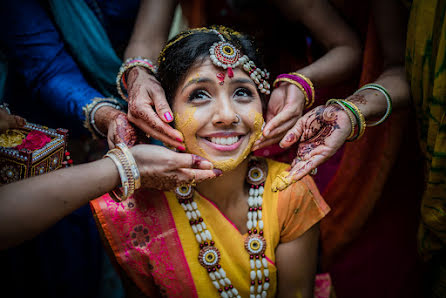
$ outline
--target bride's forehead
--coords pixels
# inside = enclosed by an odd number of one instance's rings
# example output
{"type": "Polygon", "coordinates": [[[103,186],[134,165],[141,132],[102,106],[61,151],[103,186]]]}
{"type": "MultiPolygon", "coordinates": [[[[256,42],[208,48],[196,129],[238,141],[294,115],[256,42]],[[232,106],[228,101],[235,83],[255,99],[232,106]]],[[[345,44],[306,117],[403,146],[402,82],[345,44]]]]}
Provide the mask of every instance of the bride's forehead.
{"type": "MultiPolygon", "coordinates": [[[[191,66],[188,71],[185,77],[183,84],[185,84],[191,79],[195,77],[210,76],[217,76],[217,74],[223,74],[227,75],[227,70],[217,66],[213,64],[208,56],[205,60],[198,61],[191,66]]],[[[233,69],[234,76],[240,76],[249,78],[251,80],[250,76],[240,67],[233,69]]]]}
{"type": "Polygon", "coordinates": [[[188,71],[188,75],[190,75],[198,71],[206,72],[210,72],[221,71],[224,69],[219,68],[211,62],[210,58],[208,56],[207,58],[198,60],[193,64],[191,66],[188,71]]]}

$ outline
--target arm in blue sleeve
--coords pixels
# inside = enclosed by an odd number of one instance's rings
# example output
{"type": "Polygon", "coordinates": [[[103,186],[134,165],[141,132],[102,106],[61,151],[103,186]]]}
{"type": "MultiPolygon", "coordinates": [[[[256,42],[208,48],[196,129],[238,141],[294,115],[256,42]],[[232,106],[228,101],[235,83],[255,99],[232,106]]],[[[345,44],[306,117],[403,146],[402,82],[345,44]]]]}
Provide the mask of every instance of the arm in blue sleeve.
{"type": "Polygon", "coordinates": [[[0,28],[9,28],[0,32],[0,41],[9,61],[14,67],[14,71],[19,73],[25,80],[25,86],[31,89],[33,99],[39,98],[60,114],[76,118],[82,123],[84,116],[81,108],[90,102],[95,97],[104,97],[100,93],[89,85],[71,56],[67,52],[60,35],[47,12],[38,0],[23,0],[19,1],[0,1],[0,28]]]}

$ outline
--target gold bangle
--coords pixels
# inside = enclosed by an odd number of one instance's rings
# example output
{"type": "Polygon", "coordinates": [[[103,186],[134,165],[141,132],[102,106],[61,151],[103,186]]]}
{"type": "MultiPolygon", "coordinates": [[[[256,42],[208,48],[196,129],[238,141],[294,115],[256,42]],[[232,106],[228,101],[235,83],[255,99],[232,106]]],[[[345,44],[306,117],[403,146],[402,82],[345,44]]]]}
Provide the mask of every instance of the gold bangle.
{"type": "Polygon", "coordinates": [[[346,107],[337,99],[331,99],[326,102],[326,106],[330,105],[331,104],[336,104],[338,105],[345,111],[349,118],[351,123],[351,131],[346,140],[348,141],[352,140],[353,137],[355,133],[355,122],[352,115],[351,115],[346,107]]]}
{"type": "Polygon", "coordinates": [[[118,149],[119,150],[115,152],[116,155],[120,160],[124,168],[129,184],[128,193],[126,197],[127,198],[132,195],[133,195],[135,188],[135,181],[132,170],[130,164],[129,160],[128,160],[126,155],[120,150],[118,149]]]}
{"type": "Polygon", "coordinates": [[[107,157],[111,159],[114,163],[118,170],[118,172],[120,177],[121,185],[124,191],[120,190],[119,187],[117,187],[109,193],[112,198],[119,202],[124,201],[128,196],[129,184],[127,176],[125,172],[125,170],[119,159],[115,154],[112,148],[103,158],[107,157]]]}
{"type": "Polygon", "coordinates": [[[360,122],[358,126],[359,128],[358,136],[355,138],[357,139],[361,138],[365,131],[366,127],[366,123],[364,115],[362,113],[358,107],[353,103],[350,101],[342,100],[340,101],[348,105],[352,108],[354,109],[358,116],[360,122]]]}
{"type": "Polygon", "coordinates": [[[139,170],[137,166],[137,164],[132,154],[127,146],[123,143],[119,143],[115,145],[123,152],[130,164],[130,168],[131,168],[134,180],[135,185],[134,189],[136,190],[140,188],[141,184],[141,179],[139,170]]]}
{"type": "Polygon", "coordinates": [[[118,187],[109,193],[114,200],[118,199],[119,202],[123,201],[130,197],[134,193],[135,187],[135,180],[131,169],[130,164],[125,154],[119,149],[115,148],[108,151],[104,157],[108,157],[112,159],[118,169],[121,181],[122,190],[118,187]]]}
{"type": "Polygon", "coordinates": [[[290,74],[298,76],[307,82],[310,87],[312,94],[311,98],[311,102],[309,104],[307,108],[311,107],[314,103],[315,99],[315,91],[314,86],[310,79],[305,76],[301,74],[296,72],[295,72],[290,73],[290,74]]]}
{"type": "Polygon", "coordinates": [[[304,95],[305,101],[305,107],[309,107],[309,99],[307,93],[306,93],[304,88],[297,82],[291,79],[287,78],[277,78],[273,83],[273,88],[275,88],[279,82],[287,82],[294,85],[300,89],[304,95]]]}

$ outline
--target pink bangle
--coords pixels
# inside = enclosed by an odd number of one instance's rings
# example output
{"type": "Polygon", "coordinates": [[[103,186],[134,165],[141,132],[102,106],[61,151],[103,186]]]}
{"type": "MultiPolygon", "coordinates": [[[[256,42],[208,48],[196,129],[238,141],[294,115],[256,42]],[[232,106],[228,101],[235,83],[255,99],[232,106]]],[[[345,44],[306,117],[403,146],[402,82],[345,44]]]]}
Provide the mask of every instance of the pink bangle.
{"type": "Polygon", "coordinates": [[[284,78],[289,78],[296,81],[298,83],[304,88],[309,98],[311,98],[313,97],[313,93],[311,89],[310,84],[302,78],[296,75],[292,74],[281,74],[276,78],[286,77],[284,78]]]}
{"type": "Polygon", "coordinates": [[[309,108],[314,103],[315,97],[314,89],[313,85],[309,79],[302,75],[297,73],[292,73],[288,74],[279,74],[273,84],[273,87],[276,87],[280,85],[280,82],[285,81],[291,83],[292,83],[302,91],[305,97],[305,108],[309,108]]]}

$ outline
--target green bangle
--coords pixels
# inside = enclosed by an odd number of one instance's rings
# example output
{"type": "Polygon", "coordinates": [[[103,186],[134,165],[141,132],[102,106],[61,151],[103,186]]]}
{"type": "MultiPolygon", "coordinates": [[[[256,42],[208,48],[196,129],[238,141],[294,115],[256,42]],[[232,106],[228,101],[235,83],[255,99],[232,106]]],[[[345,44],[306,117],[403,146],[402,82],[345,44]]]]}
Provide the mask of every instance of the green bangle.
{"type": "Polygon", "coordinates": [[[349,101],[343,100],[340,101],[349,108],[354,114],[358,122],[358,133],[354,140],[359,139],[363,135],[365,131],[366,125],[365,119],[359,108],[353,103],[349,101]]]}
{"type": "Polygon", "coordinates": [[[362,87],[355,92],[354,94],[360,93],[359,92],[367,89],[371,89],[379,91],[385,96],[387,104],[387,107],[386,112],[382,118],[374,123],[368,124],[369,127],[378,125],[385,121],[390,115],[392,111],[392,101],[390,96],[386,89],[382,86],[378,84],[374,83],[370,83],[372,84],[367,84],[362,87]]]}
{"type": "Polygon", "coordinates": [[[360,121],[359,117],[354,109],[347,104],[345,104],[342,100],[341,102],[342,104],[350,110],[353,114],[356,120],[356,122],[358,126],[358,134],[357,134],[352,138],[348,139],[348,141],[353,141],[357,139],[359,135],[360,127],[360,121]]]}
{"type": "MultiPolygon", "coordinates": [[[[347,137],[346,141],[350,141],[353,140],[353,137],[355,133],[355,125],[353,117],[349,114],[347,109],[345,105],[340,102],[340,100],[336,99],[330,99],[326,102],[326,106],[333,104],[336,104],[340,106],[347,114],[350,120],[351,124],[351,131],[349,135],[347,137]]],[[[359,123],[358,121],[357,123],[359,123]]],[[[356,119],[356,116],[355,117],[356,119]]]]}

